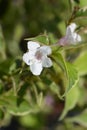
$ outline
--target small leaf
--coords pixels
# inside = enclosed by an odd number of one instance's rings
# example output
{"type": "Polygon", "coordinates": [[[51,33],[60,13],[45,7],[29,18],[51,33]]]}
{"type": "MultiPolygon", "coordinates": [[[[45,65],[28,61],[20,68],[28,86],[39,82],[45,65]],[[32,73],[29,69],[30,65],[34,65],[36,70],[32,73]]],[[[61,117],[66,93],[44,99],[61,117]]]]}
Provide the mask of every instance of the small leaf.
{"type": "Polygon", "coordinates": [[[74,65],[75,65],[78,71],[79,76],[80,75],[84,75],[87,74],[87,51],[83,52],[82,52],[78,58],[74,61],[74,65]]]}
{"type": "Polygon", "coordinates": [[[85,109],[82,113],[78,115],[71,118],[69,118],[65,119],[69,122],[74,122],[79,124],[85,127],[87,127],[87,109],[85,109]]]}
{"type": "Polygon", "coordinates": [[[42,43],[43,44],[48,45],[49,44],[49,40],[47,35],[41,35],[31,38],[26,38],[25,40],[33,41],[42,43]]]}
{"type": "Polygon", "coordinates": [[[74,108],[79,99],[79,90],[77,84],[71,89],[70,90],[66,95],[65,100],[65,106],[61,116],[60,115],[60,120],[62,120],[66,115],[68,111],[74,108]]]}

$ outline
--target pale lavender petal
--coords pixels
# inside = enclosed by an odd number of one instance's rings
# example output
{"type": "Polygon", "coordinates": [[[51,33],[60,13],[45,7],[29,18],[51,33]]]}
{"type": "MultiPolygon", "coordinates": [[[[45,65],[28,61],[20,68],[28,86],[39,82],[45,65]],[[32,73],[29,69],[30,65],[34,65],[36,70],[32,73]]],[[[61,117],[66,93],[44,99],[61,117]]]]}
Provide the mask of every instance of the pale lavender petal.
{"type": "Polygon", "coordinates": [[[67,41],[67,37],[65,36],[61,38],[58,43],[59,45],[64,46],[68,44],[67,41]]]}

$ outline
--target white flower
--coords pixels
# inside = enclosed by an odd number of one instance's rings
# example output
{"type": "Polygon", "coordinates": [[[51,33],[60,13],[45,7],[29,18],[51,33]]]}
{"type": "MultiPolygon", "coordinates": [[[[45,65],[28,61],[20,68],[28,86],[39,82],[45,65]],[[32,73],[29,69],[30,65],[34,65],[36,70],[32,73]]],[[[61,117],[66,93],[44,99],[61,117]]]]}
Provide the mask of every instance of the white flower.
{"type": "Polygon", "coordinates": [[[66,35],[62,38],[60,39],[59,44],[62,45],[67,45],[71,44],[75,45],[76,43],[81,42],[81,36],[75,32],[76,26],[76,25],[77,24],[73,23],[67,27],[66,31],[66,35]]]}
{"type": "Polygon", "coordinates": [[[45,67],[47,68],[52,66],[52,62],[50,58],[46,57],[51,54],[51,48],[48,46],[42,46],[40,47],[39,43],[31,41],[30,40],[27,44],[28,48],[28,52],[26,52],[23,56],[23,61],[28,65],[30,65],[30,69],[33,74],[36,75],[40,75],[41,72],[44,66],[45,67]]]}

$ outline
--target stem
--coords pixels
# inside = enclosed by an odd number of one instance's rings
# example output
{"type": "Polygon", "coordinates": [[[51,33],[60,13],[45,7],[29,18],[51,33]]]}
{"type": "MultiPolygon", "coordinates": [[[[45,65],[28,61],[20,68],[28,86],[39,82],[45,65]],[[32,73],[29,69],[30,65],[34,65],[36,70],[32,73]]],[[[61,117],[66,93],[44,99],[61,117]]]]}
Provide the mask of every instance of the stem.
{"type": "Polygon", "coordinates": [[[38,93],[35,85],[33,83],[32,85],[35,95],[36,101],[38,104],[38,93]]]}
{"type": "Polygon", "coordinates": [[[17,94],[15,81],[13,77],[11,77],[12,82],[13,86],[14,95],[16,96],[17,94]]]}

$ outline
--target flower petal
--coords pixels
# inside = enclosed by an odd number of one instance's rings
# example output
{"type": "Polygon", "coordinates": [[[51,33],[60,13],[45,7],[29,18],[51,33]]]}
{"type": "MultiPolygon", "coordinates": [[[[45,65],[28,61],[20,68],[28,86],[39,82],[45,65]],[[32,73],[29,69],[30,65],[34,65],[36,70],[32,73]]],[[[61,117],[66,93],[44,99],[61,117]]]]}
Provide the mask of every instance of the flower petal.
{"type": "Polygon", "coordinates": [[[41,49],[40,50],[43,54],[44,55],[50,55],[52,52],[50,47],[48,46],[43,46],[39,48],[41,49]]]}
{"type": "Polygon", "coordinates": [[[42,70],[43,69],[42,64],[41,62],[34,62],[31,66],[30,64],[30,69],[33,74],[36,75],[40,75],[40,74],[42,70]]]}
{"type": "Polygon", "coordinates": [[[74,32],[76,28],[76,24],[74,23],[73,23],[70,25],[69,26],[71,30],[71,32],[74,32]]]}
{"type": "Polygon", "coordinates": [[[52,66],[52,62],[50,58],[46,57],[45,56],[42,60],[42,66],[47,68],[52,66]]]}
{"type": "Polygon", "coordinates": [[[80,35],[77,35],[77,41],[79,42],[83,41],[82,40],[80,35]]]}
{"type": "Polygon", "coordinates": [[[81,42],[81,38],[80,35],[79,35],[76,33],[72,33],[72,35],[67,38],[68,40],[69,45],[70,44],[74,44],[73,45],[77,43],[77,42],[81,42]]]}
{"type": "Polygon", "coordinates": [[[40,47],[39,43],[31,41],[30,40],[27,44],[29,50],[34,50],[40,47]]]}
{"type": "Polygon", "coordinates": [[[68,26],[66,32],[66,36],[68,36],[72,34],[75,30],[76,29],[76,25],[77,24],[73,23],[72,24],[68,26]]]}
{"type": "Polygon", "coordinates": [[[73,23],[67,27],[66,31],[66,35],[62,38],[59,40],[59,44],[63,46],[66,45],[70,45],[71,44],[75,45],[77,42],[81,42],[81,36],[79,35],[75,32],[76,25],[77,24],[73,23]]]}
{"type": "Polygon", "coordinates": [[[29,52],[24,53],[23,57],[23,61],[28,65],[29,65],[33,64],[31,63],[34,58],[34,53],[31,52],[33,51],[29,51],[29,52]]]}
{"type": "Polygon", "coordinates": [[[67,38],[66,36],[65,36],[61,38],[58,43],[60,44],[58,45],[64,46],[68,44],[67,41],[68,43],[67,38]]]}
{"type": "Polygon", "coordinates": [[[73,38],[75,42],[81,42],[81,36],[76,33],[74,33],[73,38]]]}

